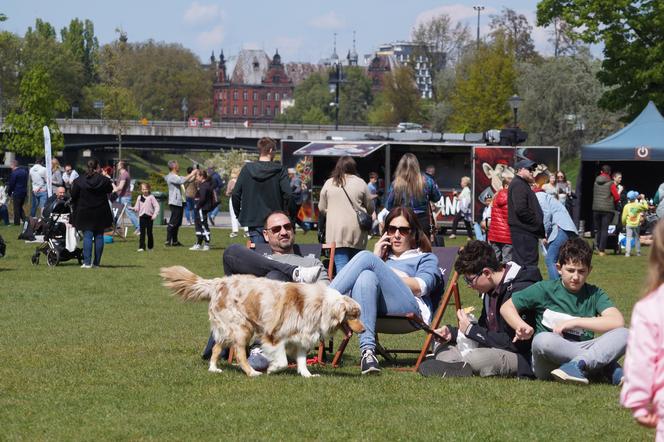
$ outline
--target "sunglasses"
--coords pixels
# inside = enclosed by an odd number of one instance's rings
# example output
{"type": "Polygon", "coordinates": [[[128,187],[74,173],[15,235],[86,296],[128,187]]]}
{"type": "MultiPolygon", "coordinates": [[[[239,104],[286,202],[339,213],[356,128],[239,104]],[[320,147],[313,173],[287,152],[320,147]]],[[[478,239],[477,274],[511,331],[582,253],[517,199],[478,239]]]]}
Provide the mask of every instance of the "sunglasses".
{"type": "Polygon", "coordinates": [[[390,235],[394,235],[398,230],[401,236],[407,236],[411,233],[411,228],[406,226],[397,226],[389,225],[387,228],[387,233],[390,235]]]}
{"type": "Polygon", "coordinates": [[[463,279],[467,285],[468,287],[472,287],[476,282],[480,275],[481,276],[483,272],[484,271],[481,271],[475,275],[471,278],[469,278],[465,275],[463,275],[463,279]]]}
{"type": "Polygon", "coordinates": [[[277,234],[281,232],[282,228],[286,230],[287,232],[292,231],[293,227],[291,223],[286,223],[286,224],[270,227],[266,230],[268,230],[273,234],[277,234]]]}

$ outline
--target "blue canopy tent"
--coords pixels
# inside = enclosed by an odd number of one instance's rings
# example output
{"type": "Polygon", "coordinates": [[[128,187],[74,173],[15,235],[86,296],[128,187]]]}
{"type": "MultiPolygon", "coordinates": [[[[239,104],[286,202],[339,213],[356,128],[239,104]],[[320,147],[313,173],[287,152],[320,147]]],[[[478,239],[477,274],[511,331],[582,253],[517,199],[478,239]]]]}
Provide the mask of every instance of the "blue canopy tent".
{"type": "Polygon", "coordinates": [[[610,165],[613,172],[621,172],[623,176],[622,184],[626,190],[636,190],[651,198],[654,194],[664,179],[664,118],[653,103],[649,102],[641,114],[625,127],[613,134],[595,143],[583,146],[581,152],[581,164],[577,184],[577,195],[579,202],[575,206],[575,220],[585,220],[588,226],[592,221],[592,200],[594,179],[599,173],[601,166],[605,164],[610,165]]]}

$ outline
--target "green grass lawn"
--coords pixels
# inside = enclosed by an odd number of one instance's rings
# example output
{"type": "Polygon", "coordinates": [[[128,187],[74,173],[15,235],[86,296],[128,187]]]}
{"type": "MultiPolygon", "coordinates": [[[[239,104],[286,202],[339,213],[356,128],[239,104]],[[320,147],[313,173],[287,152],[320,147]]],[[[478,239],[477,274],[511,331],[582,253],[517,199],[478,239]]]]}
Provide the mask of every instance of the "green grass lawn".
{"type": "MultiPolygon", "coordinates": [[[[209,374],[200,354],[209,333],[206,305],[180,302],[161,287],[158,268],[181,263],[206,278],[221,275],[221,254],[230,241],[227,230],[213,229],[213,250],[209,253],[162,247],[166,230],[156,228],[156,251],[138,254],[136,237],[106,246],[101,269],[83,270],[73,261],[51,268],[29,264],[34,246],[15,239],[19,230],[0,226],[0,232],[8,242],[8,255],[0,261],[0,440],[229,440],[236,439],[259,440],[494,440],[653,440],[654,434],[637,426],[618,404],[619,388],[607,385],[569,386],[549,382],[470,378],[442,380],[387,369],[378,377],[360,377],[356,337],[346,352],[344,368],[313,368],[320,378],[303,379],[292,369],[278,375],[249,379],[236,367],[223,366],[223,374],[209,374]]],[[[590,281],[605,288],[627,318],[639,294],[648,258],[598,257],[590,281]]],[[[419,347],[424,336],[418,333],[383,341],[419,347]]],[[[462,287],[463,304],[480,306],[478,297],[462,287]]],[[[194,243],[193,229],[184,227],[180,240],[186,244],[194,243]]],[[[314,234],[299,237],[300,242],[315,242],[314,234]]],[[[462,238],[449,243],[462,244],[462,238]]]]}

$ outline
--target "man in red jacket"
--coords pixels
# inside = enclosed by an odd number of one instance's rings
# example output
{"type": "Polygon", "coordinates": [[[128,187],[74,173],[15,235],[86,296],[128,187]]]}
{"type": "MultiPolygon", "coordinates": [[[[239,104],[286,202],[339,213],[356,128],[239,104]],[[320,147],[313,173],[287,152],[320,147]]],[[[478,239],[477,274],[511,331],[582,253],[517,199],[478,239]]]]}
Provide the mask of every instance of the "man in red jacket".
{"type": "Polygon", "coordinates": [[[491,222],[488,231],[488,236],[487,238],[493,249],[499,262],[505,264],[512,260],[512,242],[508,220],[508,187],[511,181],[511,176],[502,175],[502,188],[495,195],[493,199],[491,211],[491,222]]]}

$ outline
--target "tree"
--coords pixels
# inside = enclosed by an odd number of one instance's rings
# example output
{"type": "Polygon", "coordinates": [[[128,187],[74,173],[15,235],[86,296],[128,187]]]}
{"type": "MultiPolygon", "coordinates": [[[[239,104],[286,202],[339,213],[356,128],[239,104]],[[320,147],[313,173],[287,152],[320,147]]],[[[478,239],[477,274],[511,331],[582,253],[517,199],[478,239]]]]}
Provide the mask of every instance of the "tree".
{"type": "Polygon", "coordinates": [[[526,63],[520,67],[521,74],[518,80],[518,89],[524,101],[519,114],[523,123],[527,128],[529,135],[529,144],[538,145],[561,145],[563,157],[575,156],[584,142],[598,140],[619,128],[619,115],[599,108],[597,102],[605,89],[596,77],[601,62],[593,59],[587,49],[573,57],[553,57],[538,63],[526,63]]]}
{"type": "Polygon", "coordinates": [[[343,70],[343,81],[340,91],[340,113],[339,118],[341,124],[352,125],[359,125],[366,124],[367,120],[367,111],[373,99],[373,95],[371,89],[371,81],[366,75],[362,69],[358,67],[345,67],[343,70]]]}
{"type": "Polygon", "coordinates": [[[516,91],[516,74],[513,57],[508,51],[502,38],[498,37],[492,44],[481,46],[479,51],[468,54],[466,59],[457,67],[455,86],[451,99],[453,111],[450,121],[453,130],[459,132],[482,132],[489,129],[501,127],[510,120],[511,111],[507,103],[508,98],[516,91]]]}
{"type": "Polygon", "coordinates": [[[7,20],[8,18],[5,13],[0,13],[0,22],[3,22],[7,20]]]}
{"type": "Polygon", "coordinates": [[[97,80],[97,69],[99,53],[99,44],[97,39],[94,34],[94,26],[92,22],[86,19],[84,23],[78,19],[72,19],[69,26],[61,29],[62,44],[73,56],[77,60],[83,65],[85,78],[84,79],[86,85],[91,84],[97,80]]]}
{"type": "Polygon", "coordinates": [[[533,28],[529,23],[526,17],[509,8],[503,8],[500,15],[493,15],[490,22],[491,36],[494,41],[504,39],[505,43],[510,47],[514,56],[516,61],[524,61],[536,59],[540,56],[536,51],[531,36],[533,28]]]}
{"type": "Polygon", "coordinates": [[[552,23],[552,30],[550,31],[551,37],[548,41],[551,43],[554,49],[554,57],[557,57],[567,55],[575,55],[582,49],[579,40],[575,35],[570,25],[560,18],[555,18],[552,23]]]}
{"type": "Polygon", "coordinates": [[[389,125],[407,121],[414,122],[423,120],[422,104],[419,91],[415,82],[415,78],[413,70],[407,66],[399,66],[391,72],[385,74],[383,83],[384,87],[382,92],[379,95],[379,99],[374,100],[374,105],[370,111],[369,120],[372,124],[378,124],[389,125]]]}
{"type": "Polygon", "coordinates": [[[453,27],[451,19],[447,14],[441,14],[432,18],[428,21],[420,23],[412,32],[411,38],[417,45],[417,49],[413,55],[415,59],[420,55],[430,62],[434,96],[437,94],[436,86],[437,86],[436,78],[439,72],[446,68],[447,65],[453,66],[457,63],[461,56],[462,52],[467,46],[470,41],[470,33],[468,25],[457,22],[453,27]]]}
{"type": "Polygon", "coordinates": [[[44,140],[43,135],[43,127],[48,126],[51,132],[51,144],[54,152],[64,147],[64,140],[55,120],[56,113],[66,108],[66,102],[58,95],[46,70],[40,67],[36,67],[26,73],[20,83],[19,110],[10,112],[5,121],[5,129],[6,133],[5,140],[9,150],[25,156],[37,156],[43,153],[44,140]]]}
{"type": "Polygon", "coordinates": [[[189,50],[178,44],[167,44],[150,40],[142,43],[129,43],[121,32],[120,39],[102,48],[100,56],[100,78],[103,83],[129,89],[138,104],[142,115],[150,119],[181,119],[181,101],[183,97],[187,98],[191,115],[210,116],[212,112],[212,96],[211,87],[213,80],[213,73],[203,68],[198,58],[189,50]]]}
{"type": "Polygon", "coordinates": [[[0,117],[15,109],[18,103],[19,87],[19,74],[21,67],[21,42],[18,36],[10,32],[2,31],[0,34],[0,117]]]}
{"type": "Polygon", "coordinates": [[[577,36],[587,43],[603,43],[604,58],[597,76],[606,87],[599,104],[606,109],[617,111],[627,109],[628,120],[640,113],[650,99],[660,108],[664,108],[664,35],[660,26],[664,15],[664,3],[660,1],[645,0],[610,2],[599,0],[543,0],[538,3],[537,10],[538,25],[546,26],[552,23],[554,19],[561,18],[574,28],[577,36]]]}
{"type": "Polygon", "coordinates": [[[295,88],[293,93],[294,105],[288,108],[281,114],[277,117],[277,121],[287,123],[310,124],[329,124],[333,121],[330,103],[332,100],[328,85],[328,75],[320,73],[314,73],[308,77],[299,85],[295,88]]]}

